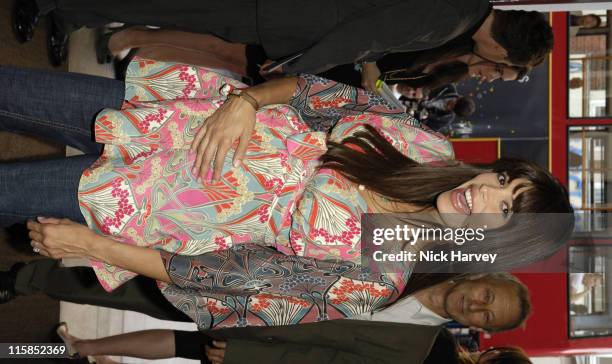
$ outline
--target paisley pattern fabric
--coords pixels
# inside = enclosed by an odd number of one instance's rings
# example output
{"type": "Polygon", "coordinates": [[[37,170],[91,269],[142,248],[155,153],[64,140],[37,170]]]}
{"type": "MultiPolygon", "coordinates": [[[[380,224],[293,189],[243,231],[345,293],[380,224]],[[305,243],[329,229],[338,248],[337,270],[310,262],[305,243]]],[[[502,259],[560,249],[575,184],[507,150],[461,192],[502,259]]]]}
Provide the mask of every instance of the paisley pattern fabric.
{"type": "MultiPolygon", "coordinates": [[[[395,112],[362,92],[334,82],[309,76],[300,77],[291,105],[272,105],[260,109],[244,162],[236,168],[232,166],[233,150],[225,158],[222,178],[216,183],[197,180],[191,171],[195,157],[188,149],[200,126],[227,98],[218,91],[226,84],[244,88],[240,83],[199,67],[137,59],[129,66],[126,82],[126,100],[122,110],[103,110],[95,121],[96,140],[106,146],[98,161],[82,174],[79,189],[80,206],[88,225],[95,231],[127,244],[151,247],[163,251],[168,269],[176,284],[162,286],[165,296],[204,328],[244,325],[286,324],[352,316],[370,311],[394,301],[409,277],[410,269],[398,268],[396,277],[360,275],[360,214],[370,211],[353,184],[334,171],[317,168],[319,157],[325,153],[327,137],[338,141],[371,124],[401,152],[422,163],[453,158],[451,144],[441,135],[422,129],[416,121],[405,114],[395,112]],[[323,124],[333,126],[329,133],[312,131],[300,114],[311,120],[327,120],[323,124]],[[283,288],[287,282],[307,282],[313,282],[310,299],[302,291],[283,288]],[[239,279],[235,271],[258,272],[257,278],[239,279]],[[260,308],[270,304],[274,312],[254,313],[255,302],[260,308]],[[379,295],[376,300],[356,292],[360,290],[379,295]]],[[[99,280],[110,291],[132,277],[133,273],[99,262],[92,262],[99,280]]]]}
{"type": "Polygon", "coordinates": [[[298,88],[292,99],[291,104],[295,107],[303,121],[307,123],[313,130],[320,131],[329,130],[342,116],[355,116],[366,112],[403,119],[407,123],[413,123],[414,119],[408,116],[403,109],[395,108],[377,94],[363,89],[354,87],[313,75],[302,75],[298,81],[298,88]]]}
{"type": "Polygon", "coordinates": [[[365,273],[357,263],[336,261],[324,261],[308,258],[281,254],[270,248],[252,244],[239,244],[227,250],[191,257],[163,252],[162,257],[174,284],[170,285],[161,284],[162,291],[171,303],[191,317],[201,330],[228,327],[287,325],[356,316],[373,310],[395,300],[399,293],[394,284],[386,276],[365,273]]]}

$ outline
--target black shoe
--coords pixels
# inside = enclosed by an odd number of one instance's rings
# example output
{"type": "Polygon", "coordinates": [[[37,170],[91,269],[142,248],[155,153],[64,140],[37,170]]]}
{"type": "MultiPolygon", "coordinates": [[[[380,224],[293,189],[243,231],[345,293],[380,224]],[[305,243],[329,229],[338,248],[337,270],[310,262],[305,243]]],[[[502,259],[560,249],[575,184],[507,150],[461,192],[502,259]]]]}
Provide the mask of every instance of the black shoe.
{"type": "Polygon", "coordinates": [[[113,66],[115,74],[115,79],[125,81],[126,77],[127,70],[129,65],[138,52],[139,48],[132,48],[128,53],[123,59],[118,59],[116,56],[113,60],[113,66]]]}
{"type": "Polygon", "coordinates": [[[10,301],[16,297],[15,287],[17,272],[26,264],[22,263],[15,263],[9,271],[0,271],[0,304],[5,303],[10,301]]]}
{"type": "Polygon", "coordinates": [[[103,33],[102,29],[96,36],[96,57],[98,64],[104,64],[111,63],[113,59],[113,56],[111,52],[108,48],[108,44],[110,40],[110,37],[115,33],[109,32],[103,33]]]}
{"type": "Polygon", "coordinates": [[[14,35],[19,43],[24,43],[31,40],[40,15],[40,12],[36,3],[35,0],[15,0],[12,9],[11,22],[14,35]]]}
{"type": "Polygon", "coordinates": [[[95,46],[97,63],[104,64],[111,63],[114,57],[108,46],[111,37],[115,34],[124,30],[129,27],[125,25],[120,26],[112,28],[99,28],[97,29],[95,46]]]}
{"type": "Polygon", "coordinates": [[[66,61],[68,53],[68,43],[69,37],[59,25],[52,13],[47,18],[47,43],[48,57],[51,64],[55,67],[59,67],[66,61]]]}

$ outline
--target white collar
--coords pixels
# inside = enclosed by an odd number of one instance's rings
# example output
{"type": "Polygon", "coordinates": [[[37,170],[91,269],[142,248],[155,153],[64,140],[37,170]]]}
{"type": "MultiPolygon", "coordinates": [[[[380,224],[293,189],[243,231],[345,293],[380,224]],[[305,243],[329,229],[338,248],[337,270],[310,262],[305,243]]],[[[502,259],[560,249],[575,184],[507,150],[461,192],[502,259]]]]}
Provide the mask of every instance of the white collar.
{"type": "Polygon", "coordinates": [[[411,295],[397,301],[390,306],[382,310],[355,317],[355,319],[362,319],[376,321],[402,323],[407,323],[420,325],[437,326],[442,325],[453,320],[451,320],[443,317],[430,310],[420,302],[417,298],[411,295]]]}

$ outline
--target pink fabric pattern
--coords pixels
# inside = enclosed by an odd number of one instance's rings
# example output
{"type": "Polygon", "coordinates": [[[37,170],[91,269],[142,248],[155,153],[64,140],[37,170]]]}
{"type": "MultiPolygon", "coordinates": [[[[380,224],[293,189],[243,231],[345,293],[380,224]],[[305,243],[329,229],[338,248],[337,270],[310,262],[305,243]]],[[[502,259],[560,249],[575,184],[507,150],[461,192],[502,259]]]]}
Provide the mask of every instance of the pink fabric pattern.
{"type": "MultiPolygon", "coordinates": [[[[450,143],[442,136],[423,129],[405,114],[365,112],[340,115],[330,133],[312,131],[291,106],[273,105],[260,109],[244,163],[236,168],[231,165],[232,151],[226,159],[223,177],[218,183],[199,182],[190,170],[196,157],[188,149],[201,124],[226,100],[219,92],[224,83],[244,88],[239,82],[199,67],[137,59],[129,67],[126,83],[126,100],[122,110],[103,110],[95,121],[96,141],[105,144],[104,152],[98,161],[82,174],[79,191],[81,209],[89,226],[95,231],[127,244],[150,247],[177,254],[191,256],[213,251],[222,251],[243,242],[271,246],[285,254],[329,260],[359,262],[360,213],[370,211],[351,182],[331,170],[316,170],[318,159],[326,150],[325,144],[328,137],[341,140],[368,124],[376,127],[399,151],[420,162],[451,159],[453,155],[450,143]]],[[[110,291],[132,277],[133,273],[99,262],[92,263],[104,288],[110,291]]],[[[347,100],[333,101],[332,91],[325,93],[327,108],[347,100]]],[[[303,102],[305,96],[302,83],[296,92],[303,102]]],[[[317,86],[317,93],[321,95],[323,86],[317,86]]],[[[262,295],[260,307],[267,301],[262,295]]],[[[315,99],[310,102],[316,106],[320,102],[315,99]]]]}

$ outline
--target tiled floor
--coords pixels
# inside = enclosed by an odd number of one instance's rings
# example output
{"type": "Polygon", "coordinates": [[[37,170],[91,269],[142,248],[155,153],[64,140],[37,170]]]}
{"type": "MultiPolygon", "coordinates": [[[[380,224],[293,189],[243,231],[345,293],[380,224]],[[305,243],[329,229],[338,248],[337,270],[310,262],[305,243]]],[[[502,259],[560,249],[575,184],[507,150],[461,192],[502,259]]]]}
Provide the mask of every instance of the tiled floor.
{"type": "MultiPolygon", "coordinates": [[[[57,323],[59,318],[59,302],[39,294],[21,297],[5,304],[0,305],[0,342],[47,342],[51,341],[50,332],[57,323]]],[[[11,30],[10,14],[13,1],[5,0],[0,2],[0,69],[7,70],[7,66],[14,66],[48,70],[52,69],[47,60],[45,41],[44,22],[41,22],[41,27],[35,32],[32,40],[25,44],[18,44],[11,30]]],[[[9,132],[0,131],[0,161],[39,159],[61,157],[62,151],[61,146],[34,138],[9,132]]],[[[27,235],[21,228],[6,230],[0,228],[0,270],[6,270],[17,262],[27,262],[41,258],[32,252],[27,235]]],[[[0,83],[0,87],[5,88],[6,84],[0,83]]],[[[41,360],[41,364],[51,361],[41,360]]],[[[0,359],[0,363],[7,362],[0,359]]]]}
{"type": "MultiPolygon", "coordinates": [[[[172,328],[187,330],[195,330],[195,324],[181,323],[158,320],[135,312],[122,311],[85,305],[80,305],[62,302],[60,308],[60,320],[68,322],[70,332],[79,337],[86,338],[97,338],[121,333],[147,329],[172,328]]],[[[93,30],[82,29],[71,36],[69,59],[69,71],[109,77],[113,77],[111,65],[100,65],[96,62],[94,49],[95,37],[93,30]]],[[[122,363],[198,363],[198,361],[175,359],[152,361],[130,358],[121,358],[122,363]]],[[[71,260],[64,263],[68,265],[86,265],[87,261],[77,261],[71,260]]],[[[68,150],[67,154],[72,154],[76,151],[68,150]]]]}

